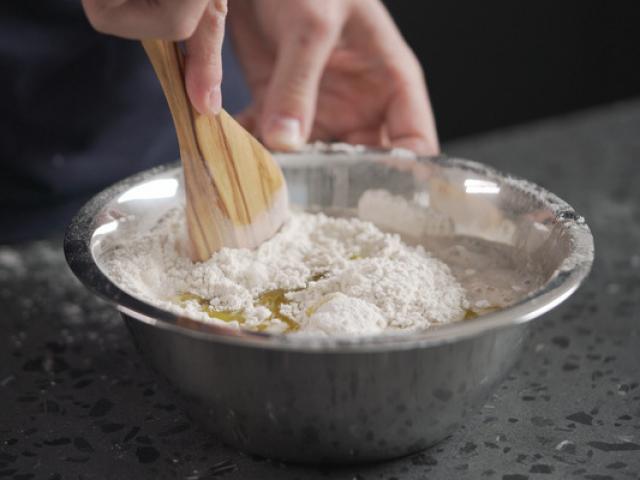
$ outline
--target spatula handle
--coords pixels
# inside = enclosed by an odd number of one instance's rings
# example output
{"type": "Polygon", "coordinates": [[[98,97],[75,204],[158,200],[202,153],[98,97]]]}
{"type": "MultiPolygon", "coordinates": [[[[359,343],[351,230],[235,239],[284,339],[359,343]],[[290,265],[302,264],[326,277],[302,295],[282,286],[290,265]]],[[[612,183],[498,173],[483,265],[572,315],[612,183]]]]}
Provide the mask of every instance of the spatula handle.
{"type": "Polygon", "coordinates": [[[184,57],[178,43],[169,41],[153,39],[146,39],[141,42],[151,62],[162,87],[170,109],[174,122],[182,156],[184,159],[186,154],[197,154],[197,140],[195,134],[195,118],[198,114],[192,106],[187,94],[184,77],[184,57]]]}

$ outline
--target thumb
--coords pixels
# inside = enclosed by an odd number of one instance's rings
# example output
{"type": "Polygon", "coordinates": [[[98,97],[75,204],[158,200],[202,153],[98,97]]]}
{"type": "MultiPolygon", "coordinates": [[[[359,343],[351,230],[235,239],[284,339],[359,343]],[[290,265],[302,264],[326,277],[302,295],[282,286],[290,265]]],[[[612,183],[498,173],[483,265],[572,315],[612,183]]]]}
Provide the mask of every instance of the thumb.
{"type": "Polygon", "coordinates": [[[260,122],[261,136],[267,147],[278,150],[294,150],[302,146],[308,137],[313,123],[320,80],[325,66],[337,36],[337,28],[318,20],[310,25],[306,24],[305,29],[297,28],[284,38],[277,54],[276,65],[265,96],[265,101],[260,122]]]}
{"type": "Polygon", "coordinates": [[[222,48],[227,7],[227,0],[210,0],[207,5],[196,29],[192,36],[185,43],[186,50],[185,67],[185,84],[190,99],[194,107],[202,114],[217,114],[221,109],[222,100],[221,93],[222,71],[222,48]]]}

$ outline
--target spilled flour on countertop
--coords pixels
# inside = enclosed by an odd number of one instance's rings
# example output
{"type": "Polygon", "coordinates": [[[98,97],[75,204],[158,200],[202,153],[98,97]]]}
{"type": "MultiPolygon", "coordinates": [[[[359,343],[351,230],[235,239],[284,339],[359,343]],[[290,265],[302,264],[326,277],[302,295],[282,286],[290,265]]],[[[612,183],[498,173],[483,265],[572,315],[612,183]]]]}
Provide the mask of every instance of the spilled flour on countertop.
{"type": "Polygon", "coordinates": [[[326,335],[365,335],[393,331],[417,330],[464,319],[467,304],[464,290],[443,262],[433,257],[420,246],[408,246],[397,235],[383,232],[371,222],[355,218],[336,218],[320,214],[295,212],[277,235],[254,250],[222,249],[205,262],[193,264],[183,252],[185,226],[182,209],[174,209],[148,232],[135,232],[124,242],[106,245],[103,258],[107,274],[119,286],[133,295],[165,309],[206,322],[263,331],[326,335]]]}

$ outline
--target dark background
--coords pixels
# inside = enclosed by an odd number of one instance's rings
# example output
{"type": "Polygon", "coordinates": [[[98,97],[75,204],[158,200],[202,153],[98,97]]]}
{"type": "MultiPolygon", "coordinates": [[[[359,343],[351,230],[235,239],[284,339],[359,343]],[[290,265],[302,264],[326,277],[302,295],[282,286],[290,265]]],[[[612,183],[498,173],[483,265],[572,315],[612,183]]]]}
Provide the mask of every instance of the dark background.
{"type": "Polygon", "coordinates": [[[617,100],[640,95],[640,16],[631,1],[490,1],[434,1],[386,0],[386,4],[419,58],[425,70],[441,139],[446,140],[617,100]]]}

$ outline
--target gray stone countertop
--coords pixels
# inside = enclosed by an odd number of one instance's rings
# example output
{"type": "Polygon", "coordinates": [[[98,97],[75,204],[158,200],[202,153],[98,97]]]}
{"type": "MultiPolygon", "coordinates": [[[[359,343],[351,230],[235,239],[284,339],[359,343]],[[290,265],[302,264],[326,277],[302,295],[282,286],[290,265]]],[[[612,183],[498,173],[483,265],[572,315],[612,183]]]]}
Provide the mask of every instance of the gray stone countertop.
{"type": "Polygon", "coordinates": [[[215,479],[325,479],[370,480],[463,478],[512,480],[566,478],[594,480],[640,478],[640,101],[636,100],[444,145],[447,153],[477,160],[529,179],[560,195],[588,219],[596,240],[596,262],[589,280],[569,301],[533,323],[529,344],[517,366],[475,417],[446,440],[423,453],[385,463],[340,467],[290,465],[249,456],[224,446],[187,419],[177,406],[175,394],[158,382],[136,352],[116,311],[87,292],[70,274],[63,259],[60,240],[0,248],[0,479],[215,479]]]}

